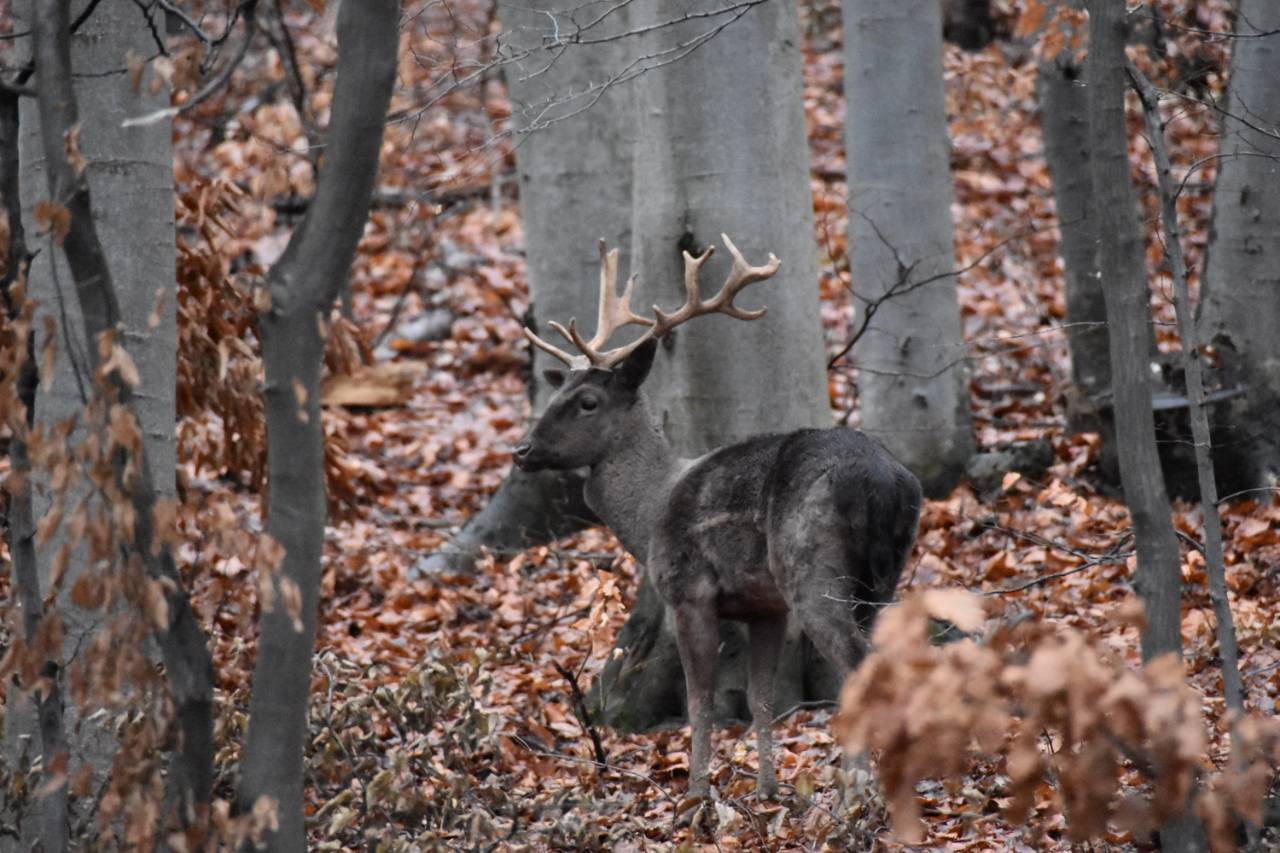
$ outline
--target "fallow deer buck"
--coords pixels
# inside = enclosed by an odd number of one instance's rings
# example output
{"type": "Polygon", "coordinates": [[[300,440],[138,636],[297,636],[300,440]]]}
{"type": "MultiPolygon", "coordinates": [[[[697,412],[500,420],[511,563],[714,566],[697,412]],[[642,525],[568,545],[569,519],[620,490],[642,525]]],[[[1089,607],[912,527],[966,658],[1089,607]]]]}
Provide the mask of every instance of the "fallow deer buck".
{"type": "Polygon", "coordinates": [[[546,379],[559,390],[527,439],[515,448],[515,463],[524,470],[589,468],[585,501],[644,565],[653,585],[674,612],[679,652],[685,675],[692,740],[690,795],[708,797],[714,675],[719,643],[718,619],[746,622],[750,636],[749,703],[757,733],[759,758],[758,795],[771,798],[777,791],[772,755],[773,682],[788,617],[796,620],[818,649],[847,674],[863,657],[866,636],[877,609],[890,600],[915,536],[921,499],[919,482],[878,443],[852,428],[809,429],[753,437],[691,460],[678,458],[654,418],[641,387],[651,367],[658,339],[694,317],[718,312],[743,320],[757,320],[766,313],[735,307],[733,299],[746,285],[772,277],[781,263],[774,255],[762,266],[749,266],[727,236],[721,235],[734,263],[722,290],[709,300],[700,297],[698,276],[712,249],[696,257],[684,253],[686,303],[671,315],[655,306],[653,319],[637,315],[630,307],[635,275],[620,296],[616,288],[618,254],[602,245],[598,329],[590,341],[582,339],[574,322],[549,324],[579,351],[573,355],[524,330],[530,341],[572,369],[545,371],[546,379]],[[615,330],[629,323],[648,327],[636,341],[613,349],[601,349],[615,330]]]}

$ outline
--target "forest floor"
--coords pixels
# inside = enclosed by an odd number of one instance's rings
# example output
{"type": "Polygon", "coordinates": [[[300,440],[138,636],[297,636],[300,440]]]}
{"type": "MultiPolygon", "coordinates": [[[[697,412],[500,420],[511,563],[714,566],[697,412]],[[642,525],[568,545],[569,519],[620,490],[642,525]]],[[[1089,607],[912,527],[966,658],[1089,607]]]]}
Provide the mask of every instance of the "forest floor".
{"type": "MultiPolygon", "coordinates": [[[[841,810],[833,780],[840,761],[827,709],[796,709],[776,727],[783,796],[771,804],[753,800],[754,741],[740,726],[716,733],[714,767],[719,829],[711,839],[676,821],[688,773],[688,729],[629,735],[597,729],[608,769],[595,765],[592,733],[575,712],[575,689],[586,690],[606,660],[637,588],[636,563],[605,530],[595,530],[518,555],[490,555],[469,573],[417,579],[414,566],[439,548],[500,484],[527,423],[524,266],[510,139],[492,137],[507,113],[500,82],[452,92],[422,111],[422,91],[451,53],[484,53],[491,10],[473,2],[426,6],[408,30],[379,196],[354,275],[354,335],[383,356],[351,378],[334,377],[326,415],[336,516],[328,530],[311,720],[307,798],[314,849],[899,849],[882,809],[841,810]],[[443,340],[416,341],[395,330],[441,310],[453,316],[443,340]],[[390,395],[386,405],[338,405],[344,397],[372,387],[390,395]]],[[[1067,433],[1065,309],[1052,199],[1037,117],[1036,61],[1029,48],[999,42],[975,54],[948,47],[946,69],[961,306],[976,439],[982,449],[1033,438],[1051,441],[1055,459],[1042,478],[1009,477],[988,495],[960,485],[946,500],[928,501],[903,587],[958,586],[983,595],[991,622],[1033,618],[1081,628],[1128,661],[1138,660],[1138,631],[1115,615],[1134,597],[1126,508],[1095,485],[1096,437],[1067,433]]],[[[202,212],[217,207],[218,233],[196,226],[188,209],[183,239],[229,264],[270,264],[290,223],[282,198],[307,195],[310,166],[285,152],[305,150],[305,129],[291,103],[249,97],[256,80],[282,78],[277,55],[252,58],[227,97],[213,100],[177,125],[181,192],[202,212]]],[[[248,705],[257,602],[250,555],[210,530],[262,530],[260,501],[247,475],[214,464],[248,439],[220,419],[192,412],[183,426],[188,574],[217,652],[221,792],[228,797],[248,705]]],[[[805,84],[827,352],[840,352],[853,325],[847,266],[840,36],[836,3],[805,9],[805,84]]],[[[1280,502],[1265,494],[1226,502],[1227,565],[1250,707],[1273,714],[1280,689],[1280,502]]],[[[1001,816],[1009,778],[1000,762],[977,759],[965,779],[919,786],[927,850],[1066,850],[1065,822],[1051,784],[1038,793],[1032,819],[1013,826],[1001,816]]],[[[1179,502],[1174,513],[1183,541],[1185,674],[1202,698],[1213,766],[1226,762],[1222,692],[1202,555],[1200,510],[1179,502]]],[[[1211,117],[1189,110],[1169,127],[1177,162],[1185,165],[1215,150],[1211,117]]],[[[1183,197],[1191,262],[1202,257],[1211,205],[1211,173],[1183,197]]],[[[829,372],[832,409],[856,425],[856,365],[845,359],[829,372]]],[[[333,59],[322,26],[298,12],[296,48],[317,69],[333,59]]],[[[1139,142],[1132,163],[1146,193],[1151,269],[1160,269],[1150,165],[1139,142]]],[[[1175,345],[1167,279],[1153,289],[1160,343],[1175,345]]],[[[1142,841],[1116,829],[1089,849],[1140,849],[1142,841]]],[[[318,116],[327,109],[322,75],[309,104],[318,116]]]]}
{"type": "MultiPolygon", "coordinates": [[[[490,139],[506,114],[501,85],[451,93],[417,116],[411,93],[396,96],[408,119],[392,125],[384,158],[383,195],[403,194],[377,207],[363,243],[354,282],[356,329],[395,356],[329,389],[331,401],[372,386],[392,390],[393,406],[328,408],[341,519],[329,528],[314,690],[308,797],[316,848],[602,848],[831,849],[898,846],[881,810],[846,813],[837,804],[831,709],[796,709],[777,726],[783,796],[774,804],[752,800],[754,751],[741,726],[718,735],[714,765],[719,829],[711,843],[676,822],[688,769],[687,729],[628,735],[597,729],[608,770],[593,764],[592,734],[575,713],[575,689],[585,690],[606,660],[636,590],[636,564],[606,531],[596,530],[521,554],[490,556],[471,573],[416,579],[415,565],[439,548],[499,484],[527,421],[525,344],[519,334],[526,298],[510,139],[490,139]],[[444,340],[421,342],[397,336],[404,323],[443,309],[454,317],[444,340]]],[[[1132,597],[1133,558],[1094,562],[1099,555],[1127,551],[1128,516],[1120,500],[1095,488],[1096,439],[1067,434],[1065,308],[1051,191],[1036,114],[1036,61],[1029,49],[998,43],[976,54],[947,48],[946,83],[951,129],[960,292],[976,437],[984,450],[1012,441],[1048,439],[1056,459],[1040,481],[1010,477],[989,495],[965,487],[927,505],[903,586],[959,586],[985,596],[991,621],[1037,618],[1081,628],[1127,659],[1137,661],[1137,630],[1115,616],[1132,597]]],[[[853,321],[847,274],[840,33],[833,9],[817,6],[806,11],[805,86],[828,352],[842,350],[853,321]]],[[[1280,502],[1244,498],[1225,505],[1228,568],[1251,706],[1270,713],[1280,692],[1280,502]]],[[[1057,794],[1046,782],[1030,821],[1012,826],[1001,817],[1008,780],[1000,763],[977,761],[963,781],[921,785],[926,849],[1050,849],[1067,844],[1057,794]]],[[[294,149],[288,106],[244,106],[238,128],[215,146],[221,177],[247,191],[222,256],[243,250],[268,263],[284,223],[264,201],[306,176],[252,173],[265,136],[294,149]]],[[[233,766],[253,653],[246,562],[233,557],[199,574],[200,603],[217,645],[225,769],[233,766]]],[[[1225,762],[1223,703],[1202,557],[1183,542],[1185,674],[1202,696],[1217,766],[1225,762]]],[[[458,32],[486,33],[488,9],[459,4],[444,22],[429,8],[413,36],[420,56],[468,49],[458,32]]],[[[1178,162],[1188,163],[1214,151],[1213,126],[1204,114],[1188,113],[1169,127],[1178,162]]],[[[1184,197],[1190,259],[1196,265],[1205,244],[1211,196],[1202,188],[1184,197]]],[[[856,424],[856,366],[845,359],[829,373],[832,407],[856,424]]],[[[1162,345],[1175,344],[1166,281],[1153,297],[1162,345]]],[[[1203,527],[1197,506],[1179,503],[1175,524],[1192,541],[1203,527]]],[[[225,487],[192,466],[189,480],[206,484],[208,503],[225,500],[225,487]]],[[[1136,144],[1133,165],[1154,213],[1149,164],[1136,144]]],[[[235,503],[240,523],[257,524],[257,498],[243,493],[235,503]]],[[[200,173],[200,133],[178,134],[200,173]]],[[[1139,842],[1116,830],[1101,844],[1122,850],[1139,842]]],[[[1149,215],[1152,269],[1159,269],[1160,250],[1149,215]]],[[[428,64],[405,61],[401,74],[429,74],[428,64]]],[[[298,50],[323,52],[321,40],[303,38],[298,50]]]]}

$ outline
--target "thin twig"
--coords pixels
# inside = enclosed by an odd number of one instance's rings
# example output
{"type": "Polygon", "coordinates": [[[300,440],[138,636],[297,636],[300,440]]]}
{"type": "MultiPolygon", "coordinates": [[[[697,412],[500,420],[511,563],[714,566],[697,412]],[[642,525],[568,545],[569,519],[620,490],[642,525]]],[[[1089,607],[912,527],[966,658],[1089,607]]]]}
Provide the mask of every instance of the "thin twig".
{"type": "Polygon", "coordinates": [[[600,768],[607,767],[607,759],[598,730],[587,707],[585,697],[581,689],[576,675],[563,666],[557,661],[553,661],[553,665],[556,670],[568,683],[571,691],[579,721],[592,742],[596,760],[600,768]]]}
{"type": "Polygon", "coordinates": [[[1280,30],[1272,30],[1249,33],[1218,31],[1195,27],[1177,23],[1153,10],[1135,10],[1132,15],[1146,17],[1166,28],[1183,32],[1197,34],[1210,37],[1206,40],[1210,43],[1218,41],[1255,39],[1268,37],[1280,33],[1280,30]]]}
{"type": "MultiPolygon", "coordinates": [[[[1004,238],[980,254],[969,263],[954,269],[932,275],[916,281],[910,281],[910,275],[922,259],[913,260],[910,264],[904,263],[896,246],[891,243],[872,219],[859,209],[852,211],[868,223],[880,241],[893,255],[899,271],[898,278],[891,287],[878,297],[871,299],[860,296],[850,288],[855,298],[866,303],[860,324],[843,347],[828,360],[827,369],[832,369],[853,347],[866,331],[877,310],[887,301],[907,294],[917,289],[970,271],[1013,241],[1038,233],[1042,229],[1032,228],[1004,238]]],[[[959,346],[968,346],[974,342],[962,342],[959,346]]]]}
{"type": "MultiPolygon", "coordinates": [[[[321,141],[313,123],[309,119],[307,107],[307,90],[300,71],[295,44],[284,16],[281,0],[273,0],[274,14],[272,18],[279,29],[280,35],[278,40],[270,26],[264,30],[279,52],[287,74],[291,97],[301,125],[308,140],[308,153],[318,151],[321,146],[321,141]]],[[[313,171],[316,167],[315,156],[310,154],[308,158],[312,163],[313,171]]]]}
{"type": "Polygon", "coordinates": [[[166,0],[155,0],[155,4],[165,12],[183,24],[197,38],[207,45],[212,45],[213,39],[181,8],[166,0]]]}
{"type": "Polygon", "coordinates": [[[1243,495],[1259,492],[1280,493],[1280,487],[1270,486],[1259,487],[1243,489],[1219,498],[1218,502],[1220,505],[1243,495]]]}
{"type": "MultiPolygon", "coordinates": [[[[566,762],[598,767],[601,763],[594,760],[565,754],[549,749],[541,749],[528,742],[521,735],[509,733],[508,737],[523,748],[532,753],[549,757],[566,762]]],[[[676,799],[659,783],[651,777],[638,771],[604,763],[603,769],[640,780],[647,783],[660,793],[662,797],[674,806],[678,806],[676,799]]]]}
{"type": "Polygon", "coordinates": [[[983,595],[992,596],[1020,592],[1032,587],[1076,574],[1101,565],[1118,564],[1123,562],[1135,552],[1131,550],[1122,550],[1127,542],[1133,537],[1132,529],[1127,530],[1107,551],[1101,554],[1089,554],[1062,542],[1052,540],[1031,532],[1008,528],[990,521],[965,516],[966,519],[974,522],[987,529],[996,531],[1043,547],[1061,551],[1081,560],[1082,564],[1059,572],[1040,576],[1015,586],[986,591],[983,595]]]}
{"type": "Polygon", "coordinates": [[[248,0],[242,5],[244,25],[244,36],[235,55],[227,61],[219,71],[199,90],[180,106],[164,108],[144,115],[125,119],[122,123],[123,127],[143,126],[167,119],[189,111],[222,89],[245,58],[256,31],[256,0],[248,0]]]}
{"type": "Polygon", "coordinates": [[[1226,109],[1215,102],[1200,99],[1187,94],[1170,90],[1152,88],[1161,96],[1176,98],[1203,106],[1217,113],[1223,117],[1237,121],[1245,127],[1259,134],[1275,140],[1280,140],[1280,132],[1259,125],[1226,109]]]}

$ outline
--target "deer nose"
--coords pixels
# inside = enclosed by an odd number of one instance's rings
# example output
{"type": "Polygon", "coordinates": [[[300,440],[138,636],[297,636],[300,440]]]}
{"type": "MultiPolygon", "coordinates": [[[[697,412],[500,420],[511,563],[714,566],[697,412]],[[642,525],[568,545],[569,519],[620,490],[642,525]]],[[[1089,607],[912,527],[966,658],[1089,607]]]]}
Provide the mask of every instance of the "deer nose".
{"type": "Polygon", "coordinates": [[[524,442],[514,447],[513,453],[516,459],[523,459],[527,458],[532,449],[531,444],[527,442],[524,442]]]}

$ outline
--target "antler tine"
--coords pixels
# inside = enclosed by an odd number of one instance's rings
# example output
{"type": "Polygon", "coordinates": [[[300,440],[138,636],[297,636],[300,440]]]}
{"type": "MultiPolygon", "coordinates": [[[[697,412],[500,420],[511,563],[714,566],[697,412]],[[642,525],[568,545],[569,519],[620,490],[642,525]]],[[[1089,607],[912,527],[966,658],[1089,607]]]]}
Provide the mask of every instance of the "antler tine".
{"type": "Polygon", "coordinates": [[[721,236],[733,259],[733,266],[724,284],[716,295],[704,302],[700,297],[698,278],[702,266],[714,251],[709,247],[703,254],[696,257],[684,252],[686,302],[676,312],[668,315],[655,305],[654,311],[659,321],[654,334],[661,335],[694,317],[712,313],[721,313],[742,320],[755,320],[765,315],[765,309],[753,310],[743,309],[733,304],[733,300],[742,289],[755,282],[767,279],[774,275],[780,267],[780,260],[771,253],[766,264],[754,266],[747,263],[738,249],[725,233],[721,236]]]}
{"type": "Polygon", "coordinates": [[[720,292],[709,303],[718,311],[742,320],[752,320],[760,318],[767,312],[763,309],[753,311],[740,308],[733,304],[733,300],[740,291],[750,284],[770,278],[778,271],[781,260],[771,253],[766,264],[755,266],[748,264],[740,252],[727,235],[722,233],[721,237],[733,259],[733,266],[720,292]]]}
{"type": "Polygon", "coordinates": [[[582,338],[576,327],[576,319],[571,319],[567,330],[558,323],[552,323],[559,333],[573,343],[583,354],[583,366],[604,366],[605,358],[609,353],[600,353],[594,340],[589,342],[582,338]]]}
{"type": "Polygon", "coordinates": [[[608,250],[604,240],[598,243],[601,258],[600,277],[600,291],[596,332],[590,341],[585,340],[578,331],[575,318],[570,320],[567,327],[553,320],[548,325],[580,351],[581,355],[572,355],[539,338],[526,328],[525,334],[532,343],[563,362],[572,369],[586,369],[592,366],[608,368],[621,361],[652,334],[652,328],[637,340],[623,347],[602,351],[602,347],[613,333],[623,326],[632,324],[653,327],[656,321],[636,314],[629,305],[636,283],[636,276],[631,276],[621,295],[617,293],[616,286],[619,254],[617,249],[608,250]]]}
{"type": "Polygon", "coordinates": [[[695,257],[687,251],[683,251],[684,271],[685,303],[672,314],[668,314],[655,304],[653,310],[658,322],[655,333],[661,335],[701,313],[700,309],[703,305],[700,295],[699,277],[701,268],[714,253],[714,247],[709,247],[701,254],[695,257]]]}
{"type": "MultiPolygon", "coordinates": [[[[574,356],[540,338],[528,328],[522,328],[523,334],[532,344],[565,364],[572,369],[584,369],[590,365],[585,355],[574,356]]],[[[559,327],[558,323],[552,324],[559,327]]]]}
{"type": "Polygon", "coordinates": [[[618,295],[616,287],[619,256],[618,249],[608,250],[605,242],[602,238],[598,244],[601,257],[600,278],[600,291],[596,332],[589,343],[591,350],[598,351],[616,330],[626,325],[654,326],[654,320],[636,314],[629,305],[636,283],[636,275],[630,276],[622,294],[618,295]]]}

